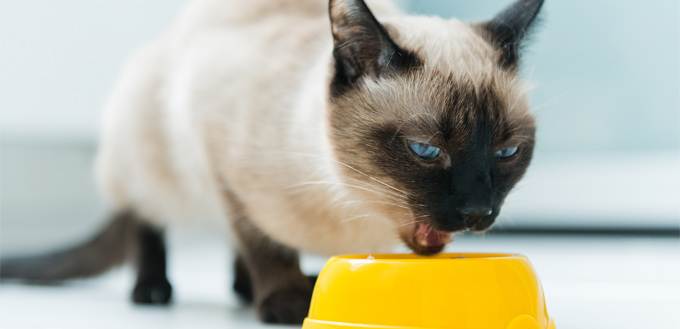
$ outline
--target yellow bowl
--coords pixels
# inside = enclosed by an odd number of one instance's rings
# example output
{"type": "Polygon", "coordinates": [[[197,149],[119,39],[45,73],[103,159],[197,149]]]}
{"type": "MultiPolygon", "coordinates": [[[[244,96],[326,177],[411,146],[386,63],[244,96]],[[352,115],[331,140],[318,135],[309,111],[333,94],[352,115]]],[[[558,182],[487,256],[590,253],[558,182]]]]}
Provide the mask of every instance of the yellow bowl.
{"type": "Polygon", "coordinates": [[[438,328],[475,329],[555,329],[554,323],[547,313],[542,287],[528,259],[522,255],[504,254],[441,254],[430,258],[409,254],[391,254],[387,255],[358,255],[334,257],[327,262],[316,283],[308,316],[304,322],[302,329],[323,329],[376,328],[389,329],[404,328],[433,329],[438,328]]]}

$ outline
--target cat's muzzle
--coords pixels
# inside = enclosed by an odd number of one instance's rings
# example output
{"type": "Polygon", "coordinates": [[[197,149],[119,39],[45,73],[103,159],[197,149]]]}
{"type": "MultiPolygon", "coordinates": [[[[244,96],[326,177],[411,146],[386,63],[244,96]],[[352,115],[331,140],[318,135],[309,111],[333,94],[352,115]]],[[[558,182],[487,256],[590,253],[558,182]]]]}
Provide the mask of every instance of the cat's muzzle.
{"type": "Polygon", "coordinates": [[[445,224],[435,223],[429,223],[425,221],[417,221],[401,234],[403,240],[408,247],[412,249],[415,253],[423,255],[429,255],[436,254],[442,251],[448,243],[452,241],[452,235],[457,232],[469,231],[476,232],[482,232],[491,227],[495,220],[495,214],[486,212],[475,215],[461,215],[455,222],[449,222],[445,224]]]}

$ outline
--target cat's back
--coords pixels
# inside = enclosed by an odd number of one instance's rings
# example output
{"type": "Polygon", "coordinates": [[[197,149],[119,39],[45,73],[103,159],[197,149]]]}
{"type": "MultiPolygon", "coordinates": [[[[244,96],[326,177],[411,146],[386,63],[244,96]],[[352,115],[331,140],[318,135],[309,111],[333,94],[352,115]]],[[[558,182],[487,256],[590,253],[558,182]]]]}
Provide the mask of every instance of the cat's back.
{"type": "MultiPolygon", "coordinates": [[[[165,115],[173,121],[186,122],[185,115],[192,116],[192,122],[198,122],[199,130],[216,125],[220,127],[197,133],[208,143],[223,143],[210,148],[238,152],[238,148],[273,147],[292,135],[289,130],[307,123],[295,121],[300,117],[319,116],[322,109],[317,107],[314,113],[304,113],[299,99],[310,96],[309,84],[314,85],[313,92],[322,98],[326,88],[316,89],[327,81],[332,55],[332,37],[328,12],[329,0],[195,0],[189,4],[168,34],[171,40],[171,54],[165,81],[170,96],[164,109],[165,115]]],[[[398,15],[400,11],[388,0],[368,0],[368,4],[379,18],[398,15]]]]}
{"type": "MultiPolygon", "coordinates": [[[[331,34],[328,13],[329,0],[192,0],[181,12],[178,18],[166,35],[170,41],[171,58],[182,60],[188,52],[212,54],[218,63],[210,63],[220,67],[231,65],[243,68],[249,65],[259,73],[264,71],[260,65],[253,67],[255,63],[277,62],[285,64],[288,60],[310,63],[306,60],[318,55],[318,51],[326,50],[331,43],[331,34]]],[[[367,0],[373,11],[379,18],[398,14],[398,10],[390,0],[367,0]]],[[[182,65],[175,62],[170,65],[182,65]]]]}
{"type": "MultiPolygon", "coordinates": [[[[320,85],[325,81],[325,75],[312,72],[315,68],[330,66],[332,40],[328,15],[328,0],[192,0],[181,12],[174,24],[156,41],[132,57],[124,69],[106,106],[98,160],[98,179],[102,190],[112,204],[123,207],[130,204],[141,204],[142,212],[156,218],[178,217],[188,209],[210,209],[219,207],[205,204],[205,200],[218,204],[213,194],[217,168],[229,168],[232,173],[241,173],[241,167],[251,168],[255,165],[250,158],[245,161],[239,155],[263,147],[274,148],[290,139],[301,140],[289,130],[302,134],[305,130],[294,128],[309,125],[297,124],[296,120],[308,121],[313,119],[300,113],[299,100],[310,76],[318,76],[313,82],[320,85]]],[[[379,16],[396,15],[397,11],[388,0],[368,0],[368,4],[379,16]]]]}
{"type": "MultiPolygon", "coordinates": [[[[192,0],[184,9],[180,15],[178,25],[196,28],[211,28],[238,25],[246,26],[250,24],[258,24],[284,17],[294,20],[309,18],[313,19],[318,18],[328,19],[329,0],[192,0]]],[[[379,16],[397,14],[397,10],[390,0],[368,0],[367,2],[375,14],[379,16]]]]}
{"type": "Polygon", "coordinates": [[[273,17],[284,15],[290,15],[312,17],[323,17],[328,4],[323,0],[208,0],[192,0],[179,16],[179,23],[187,27],[202,28],[212,28],[233,25],[245,25],[263,22],[273,17]]]}

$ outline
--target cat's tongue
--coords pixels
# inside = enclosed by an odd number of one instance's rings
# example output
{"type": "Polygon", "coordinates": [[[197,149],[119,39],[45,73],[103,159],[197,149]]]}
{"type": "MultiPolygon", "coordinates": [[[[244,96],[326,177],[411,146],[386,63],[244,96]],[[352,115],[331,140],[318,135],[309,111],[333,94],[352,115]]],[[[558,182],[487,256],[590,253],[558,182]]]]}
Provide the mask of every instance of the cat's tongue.
{"type": "Polygon", "coordinates": [[[439,231],[426,224],[418,222],[416,225],[415,230],[414,237],[416,242],[423,247],[431,247],[442,246],[449,242],[450,242],[452,233],[439,231]]]}

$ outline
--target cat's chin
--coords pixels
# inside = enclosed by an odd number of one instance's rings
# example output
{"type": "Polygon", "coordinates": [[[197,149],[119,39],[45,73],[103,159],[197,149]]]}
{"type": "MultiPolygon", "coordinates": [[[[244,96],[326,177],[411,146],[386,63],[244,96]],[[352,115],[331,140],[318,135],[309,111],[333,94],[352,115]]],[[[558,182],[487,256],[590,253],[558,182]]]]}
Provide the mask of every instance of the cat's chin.
{"type": "Polygon", "coordinates": [[[422,255],[431,255],[436,254],[442,251],[448,243],[452,241],[451,238],[453,232],[446,232],[437,230],[431,226],[422,222],[417,222],[402,231],[401,236],[406,245],[416,253],[422,255]]]}

